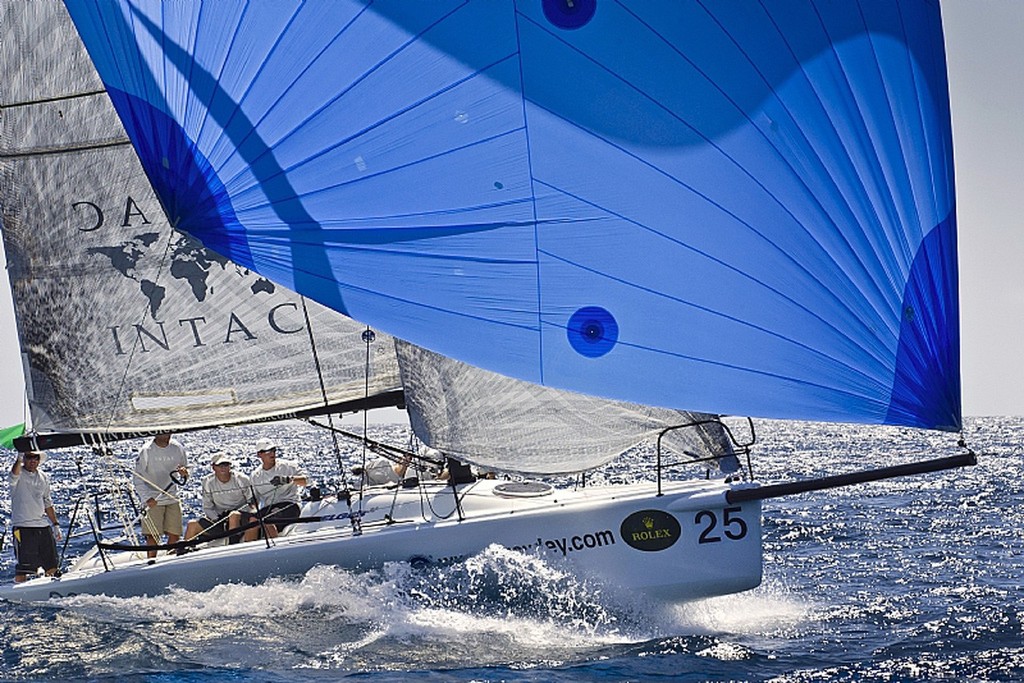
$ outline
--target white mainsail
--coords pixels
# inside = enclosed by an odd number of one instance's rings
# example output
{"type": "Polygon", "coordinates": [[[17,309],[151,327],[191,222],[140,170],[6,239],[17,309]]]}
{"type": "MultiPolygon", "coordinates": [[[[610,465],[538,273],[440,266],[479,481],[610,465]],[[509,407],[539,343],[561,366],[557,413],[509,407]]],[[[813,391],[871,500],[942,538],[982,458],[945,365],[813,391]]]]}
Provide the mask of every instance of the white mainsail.
{"type": "Polygon", "coordinates": [[[309,301],[205,249],[191,238],[171,229],[63,5],[58,2],[8,2],[0,8],[4,37],[0,49],[4,72],[0,105],[0,196],[4,241],[23,354],[27,354],[27,385],[34,429],[45,432],[149,430],[162,427],[183,429],[267,418],[399,389],[398,369],[389,336],[380,333],[368,349],[361,336],[365,326],[309,301]]]}

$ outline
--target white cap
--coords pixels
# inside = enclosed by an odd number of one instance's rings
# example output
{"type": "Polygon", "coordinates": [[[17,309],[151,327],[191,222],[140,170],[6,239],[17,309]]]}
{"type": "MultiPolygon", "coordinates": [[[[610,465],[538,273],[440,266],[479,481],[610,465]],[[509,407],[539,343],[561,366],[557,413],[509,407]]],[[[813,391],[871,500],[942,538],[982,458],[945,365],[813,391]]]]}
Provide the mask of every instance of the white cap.
{"type": "Polygon", "coordinates": [[[256,449],[257,453],[271,450],[276,449],[276,444],[271,439],[265,438],[260,438],[256,443],[256,449]]]}
{"type": "Polygon", "coordinates": [[[43,464],[47,459],[48,457],[46,453],[42,451],[31,451],[22,453],[22,462],[26,456],[30,454],[39,455],[40,459],[39,464],[43,464]]]}
{"type": "Polygon", "coordinates": [[[226,452],[222,452],[215,455],[214,456],[211,464],[215,466],[223,463],[234,464],[232,459],[226,452]]]}

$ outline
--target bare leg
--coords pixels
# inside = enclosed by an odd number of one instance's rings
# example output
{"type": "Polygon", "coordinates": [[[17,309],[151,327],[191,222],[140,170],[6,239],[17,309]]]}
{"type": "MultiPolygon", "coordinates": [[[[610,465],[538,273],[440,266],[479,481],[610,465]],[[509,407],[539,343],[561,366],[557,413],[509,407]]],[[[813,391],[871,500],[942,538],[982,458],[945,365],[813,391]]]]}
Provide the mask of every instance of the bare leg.
{"type": "MultiPolygon", "coordinates": [[[[241,526],[241,513],[238,511],[233,511],[228,515],[227,522],[227,528],[229,532],[232,532],[241,526]]],[[[226,543],[233,544],[238,543],[241,539],[236,536],[229,536],[226,543]]]]}
{"type": "Polygon", "coordinates": [[[185,534],[185,540],[191,540],[199,536],[203,531],[202,527],[198,522],[193,520],[188,522],[185,534]]]}
{"type": "MultiPolygon", "coordinates": [[[[157,545],[157,540],[154,536],[146,534],[144,536],[146,540],[146,545],[154,546],[157,545]]],[[[147,551],[147,556],[150,558],[155,558],[157,553],[156,550],[147,551]]]]}

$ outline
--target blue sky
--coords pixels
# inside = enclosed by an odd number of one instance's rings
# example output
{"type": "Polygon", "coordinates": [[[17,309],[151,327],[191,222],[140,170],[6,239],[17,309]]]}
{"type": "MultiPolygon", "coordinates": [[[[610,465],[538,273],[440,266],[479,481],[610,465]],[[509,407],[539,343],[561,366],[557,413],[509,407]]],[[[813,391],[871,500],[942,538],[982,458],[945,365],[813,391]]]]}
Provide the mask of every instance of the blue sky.
{"type": "MultiPolygon", "coordinates": [[[[963,399],[965,415],[1024,415],[1024,352],[1016,347],[1024,337],[1024,239],[1021,216],[1024,205],[1024,44],[1024,0],[943,0],[955,149],[959,233],[963,399]]],[[[0,278],[0,428],[24,420],[22,376],[7,278],[0,278]]],[[[384,421],[393,421],[401,415],[390,410],[384,421]]]]}

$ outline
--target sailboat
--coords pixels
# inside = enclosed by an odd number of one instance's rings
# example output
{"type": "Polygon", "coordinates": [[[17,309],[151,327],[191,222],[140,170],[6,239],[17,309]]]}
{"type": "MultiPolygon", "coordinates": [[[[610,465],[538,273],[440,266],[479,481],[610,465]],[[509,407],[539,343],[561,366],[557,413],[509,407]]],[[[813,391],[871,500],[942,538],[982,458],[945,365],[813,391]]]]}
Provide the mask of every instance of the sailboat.
{"type": "MultiPolygon", "coordinates": [[[[100,460],[111,441],[141,435],[393,405],[408,406],[413,431],[435,453],[487,468],[538,475],[586,471],[652,435],[688,460],[718,466],[747,453],[718,415],[856,422],[957,432],[961,427],[955,214],[950,125],[940,12],[936,2],[617,3],[586,0],[235,3],[120,1],[4,4],[2,61],[15,76],[4,87],[0,141],[2,221],[35,430],[20,447],[96,446],[100,460]]],[[[301,521],[272,542],[206,546],[157,556],[103,542],[62,575],[0,588],[5,600],[39,600],[81,593],[139,595],[301,573],[317,563],[367,569],[389,561],[453,563],[494,543],[543,556],[604,584],[672,601],[750,590],[761,581],[761,500],[770,496],[969,464],[974,454],[816,481],[762,486],[739,474],[676,482],[662,477],[660,451],[654,483],[556,489],[540,481],[472,480],[371,487],[307,502],[301,521]]]]}

